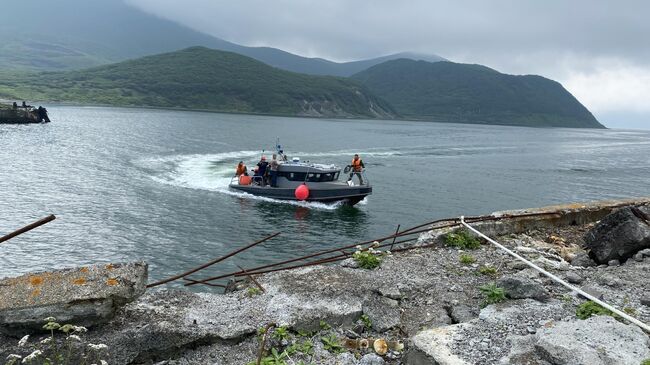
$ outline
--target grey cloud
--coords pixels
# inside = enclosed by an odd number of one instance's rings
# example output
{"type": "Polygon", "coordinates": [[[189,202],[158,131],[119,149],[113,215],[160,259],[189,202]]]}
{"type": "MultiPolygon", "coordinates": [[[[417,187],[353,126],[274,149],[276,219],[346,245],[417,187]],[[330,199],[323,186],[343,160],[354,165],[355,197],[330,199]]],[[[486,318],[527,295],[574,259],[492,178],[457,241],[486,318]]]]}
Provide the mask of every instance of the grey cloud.
{"type": "Polygon", "coordinates": [[[138,8],[223,39],[250,46],[270,46],[305,56],[344,61],[375,57],[392,53],[407,51],[440,55],[453,61],[484,64],[503,72],[518,74],[538,74],[558,80],[599,116],[614,112],[619,117],[626,110],[641,111],[650,118],[650,85],[644,86],[650,74],[650,22],[647,18],[650,13],[650,2],[637,0],[617,2],[601,0],[497,0],[437,1],[351,0],[250,0],[234,1],[212,0],[124,0],[138,8]],[[631,100],[616,91],[627,89],[620,79],[620,73],[630,79],[630,89],[636,92],[631,100]],[[598,94],[608,84],[611,88],[608,92],[598,94]],[[643,82],[633,81],[636,72],[643,82]]]}

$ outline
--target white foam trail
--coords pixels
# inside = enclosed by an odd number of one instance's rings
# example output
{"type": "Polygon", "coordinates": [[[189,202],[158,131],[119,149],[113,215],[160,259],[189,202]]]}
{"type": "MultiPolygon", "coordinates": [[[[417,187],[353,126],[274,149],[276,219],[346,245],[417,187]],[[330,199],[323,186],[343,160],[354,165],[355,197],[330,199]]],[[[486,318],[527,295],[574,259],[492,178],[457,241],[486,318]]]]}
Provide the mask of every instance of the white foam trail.
{"type": "Polygon", "coordinates": [[[342,202],[330,204],[315,202],[308,202],[280,200],[257,196],[243,192],[230,190],[228,186],[233,175],[235,166],[238,161],[252,158],[260,155],[260,151],[239,151],[216,154],[197,155],[179,155],[163,157],[158,157],[134,161],[135,164],[143,168],[153,170],[154,174],[150,177],[155,181],[164,184],[187,188],[211,191],[249,199],[327,210],[334,210],[341,206],[342,202]]]}

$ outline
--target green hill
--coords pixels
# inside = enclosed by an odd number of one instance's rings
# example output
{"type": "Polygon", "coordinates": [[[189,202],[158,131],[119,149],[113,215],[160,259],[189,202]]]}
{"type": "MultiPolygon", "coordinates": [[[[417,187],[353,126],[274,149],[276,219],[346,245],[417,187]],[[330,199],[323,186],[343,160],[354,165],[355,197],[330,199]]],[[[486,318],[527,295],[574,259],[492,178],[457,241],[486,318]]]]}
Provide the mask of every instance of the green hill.
{"type": "Polygon", "coordinates": [[[588,128],[604,128],[585,107],[557,82],[538,76],[515,76],[500,73],[485,66],[447,62],[430,62],[401,59],[383,63],[353,75],[352,78],[367,86],[371,91],[391,104],[399,114],[409,118],[434,121],[528,126],[542,126],[588,128]]]}
{"type": "Polygon", "coordinates": [[[228,112],[310,116],[390,118],[396,116],[390,105],[374,96],[363,86],[352,80],[337,77],[305,75],[277,69],[250,58],[233,53],[213,50],[201,47],[193,47],[187,49],[79,71],[52,72],[20,74],[6,73],[0,77],[0,96],[10,99],[23,100],[43,100],[115,105],[120,106],[142,106],[199,109],[228,112]]]}

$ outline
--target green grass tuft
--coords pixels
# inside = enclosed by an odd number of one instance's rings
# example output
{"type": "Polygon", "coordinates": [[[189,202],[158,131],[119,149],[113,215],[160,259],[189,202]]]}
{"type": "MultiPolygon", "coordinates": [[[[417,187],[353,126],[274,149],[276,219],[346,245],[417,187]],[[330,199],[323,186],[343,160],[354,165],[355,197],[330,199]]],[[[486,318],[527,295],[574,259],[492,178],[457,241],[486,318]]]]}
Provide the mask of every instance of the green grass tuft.
{"type": "Polygon", "coordinates": [[[461,249],[476,249],[480,247],[480,240],[466,230],[462,229],[453,233],[449,233],[445,236],[444,241],[447,246],[455,247],[461,249]]]}

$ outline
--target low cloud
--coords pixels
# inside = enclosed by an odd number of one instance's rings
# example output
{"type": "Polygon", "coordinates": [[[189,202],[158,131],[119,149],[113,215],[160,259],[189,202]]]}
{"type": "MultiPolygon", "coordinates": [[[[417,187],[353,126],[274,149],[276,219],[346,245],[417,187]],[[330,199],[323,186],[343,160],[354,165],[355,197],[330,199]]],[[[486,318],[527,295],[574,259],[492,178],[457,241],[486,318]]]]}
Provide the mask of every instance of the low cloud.
{"type": "Polygon", "coordinates": [[[415,0],[401,3],[390,0],[330,0],[326,1],[304,0],[279,0],[271,2],[263,0],[226,1],[220,0],[124,0],[130,4],[146,11],[223,39],[250,46],[271,46],[301,55],[343,61],[373,57],[403,51],[437,54],[454,61],[484,64],[503,72],[519,74],[538,74],[558,80],[582,102],[595,112],[626,111],[649,113],[650,97],[648,77],[650,68],[650,49],[647,45],[647,37],[650,33],[650,2],[636,0],[619,3],[603,0],[545,1],[485,0],[447,1],[415,0]]]}

